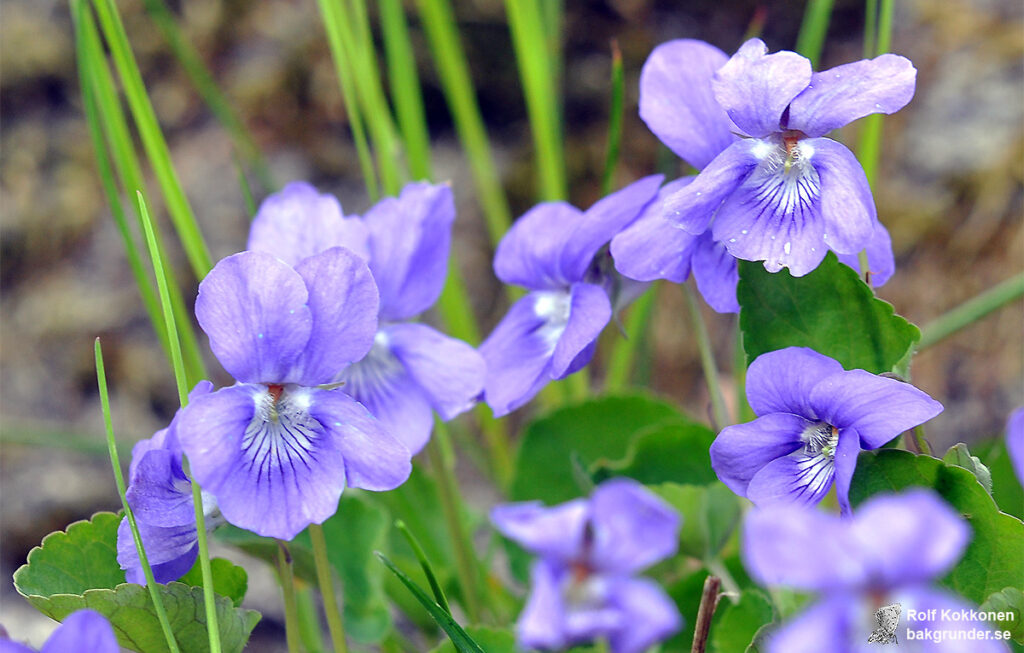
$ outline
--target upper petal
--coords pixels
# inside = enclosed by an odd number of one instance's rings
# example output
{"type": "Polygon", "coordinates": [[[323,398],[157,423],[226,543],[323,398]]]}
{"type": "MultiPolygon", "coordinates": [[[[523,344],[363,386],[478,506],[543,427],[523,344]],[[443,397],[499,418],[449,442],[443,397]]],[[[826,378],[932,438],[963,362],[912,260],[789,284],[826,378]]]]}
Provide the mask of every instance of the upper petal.
{"type": "Polygon", "coordinates": [[[872,498],[857,508],[851,527],[851,534],[869,571],[871,582],[877,586],[889,588],[929,581],[946,573],[958,561],[971,537],[970,529],[961,515],[930,490],[915,489],[896,495],[880,495],[872,498]]]}
{"type": "Polygon", "coordinates": [[[405,185],[398,198],[385,198],[373,206],[365,215],[363,219],[370,231],[370,268],[380,289],[382,319],[390,320],[408,319],[430,308],[441,294],[446,277],[452,230],[455,218],[455,204],[450,186],[417,182],[405,185]]]}
{"type": "Polygon", "coordinates": [[[852,428],[859,433],[862,446],[867,449],[876,449],[908,429],[926,422],[943,411],[942,405],[914,386],[894,379],[878,376],[862,370],[852,370],[828,376],[815,385],[810,394],[810,403],[819,418],[838,428],[852,428]]]}
{"type": "Polygon", "coordinates": [[[749,423],[728,426],[721,431],[710,447],[710,454],[712,467],[719,479],[739,496],[746,496],[749,483],[756,473],[773,460],[786,456],[802,446],[800,435],[810,423],[801,416],[781,412],[766,414],[749,423]]]}
{"type": "Polygon", "coordinates": [[[546,558],[553,558],[567,563],[579,558],[584,546],[584,532],[591,515],[591,507],[585,499],[577,499],[548,508],[538,501],[498,505],[491,510],[490,518],[497,530],[529,551],[546,558]]]}
{"type": "Polygon", "coordinates": [[[483,358],[475,349],[460,340],[448,337],[425,325],[408,323],[389,326],[384,332],[393,353],[430,400],[431,404],[444,420],[449,420],[472,407],[483,390],[486,370],[483,358]]]}
{"type": "Polygon", "coordinates": [[[320,193],[311,185],[305,182],[291,182],[280,191],[270,195],[262,202],[250,228],[247,249],[269,253],[294,266],[304,259],[336,246],[346,247],[365,259],[369,255],[368,232],[365,225],[357,218],[345,218],[340,204],[333,195],[320,193]]]}
{"type": "Polygon", "coordinates": [[[856,546],[849,540],[847,523],[836,515],[822,512],[816,508],[797,504],[777,504],[759,508],[747,512],[742,533],[742,555],[745,566],[752,578],[765,585],[778,585],[813,591],[831,590],[858,585],[866,579],[866,571],[856,546]]]}
{"type": "Polygon", "coordinates": [[[313,394],[309,410],[311,416],[323,425],[344,460],[344,474],[350,487],[379,491],[394,489],[406,481],[411,471],[411,455],[408,449],[360,404],[339,389],[328,391],[318,391],[313,394]]]}
{"type": "Polygon", "coordinates": [[[793,100],[790,108],[788,128],[800,130],[812,137],[820,136],[865,116],[876,113],[891,114],[905,106],[914,96],[917,71],[909,60],[899,55],[884,54],[871,60],[863,60],[842,65],[812,75],[809,86],[793,100]]]}
{"type": "Polygon", "coordinates": [[[731,195],[758,165],[758,160],[753,149],[756,145],[755,141],[748,139],[736,142],[727,148],[707,165],[690,184],[667,196],[662,204],[663,214],[672,224],[694,235],[701,235],[706,231],[713,217],[724,201],[731,195]]]}
{"type": "Polygon", "coordinates": [[[820,184],[821,215],[824,221],[825,231],[823,238],[831,249],[839,253],[857,253],[866,248],[872,237],[877,218],[871,190],[863,169],[853,153],[842,144],[827,138],[804,139],[800,143],[801,150],[817,171],[820,184]]]}
{"type": "Polygon", "coordinates": [[[313,326],[312,313],[307,305],[309,294],[305,283],[296,271],[280,259],[262,252],[243,252],[220,260],[200,284],[195,309],[198,322],[209,338],[214,355],[234,378],[245,383],[280,383],[288,381],[294,365],[308,343],[313,326]]]}
{"type": "Polygon", "coordinates": [[[677,227],[665,218],[663,208],[664,200],[693,181],[695,177],[684,177],[670,182],[661,187],[656,199],[650,203],[637,220],[613,237],[610,248],[616,269],[624,276],[639,281],[652,281],[656,279],[665,279],[678,283],[684,282],[690,273],[691,259],[698,237],[677,227]]]}
{"type": "Polygon", "coordinates": [[[498,418],[527,403],[551,378],[550,372],[553,353],[567,321],[551,325],[538,309],[548,305],[569,304],[569,293],[558,291],[537,291],[529,294],[517,301],[480,347],[479,351],[486,362],[485,399],[498,418]]]}
{"type": "Polygon", "coordinates": [[[812,419],[821,417],[813,412],[810,401],[811,390],[821,381],[833,374],[842,372],[843,368],[838,362],[811,349],[800,347],[789,347],[761,355],[750,364],[747,372],[746,391],[749,404],[756,414],[761,415],[777,412],[789,412],[812,419]]]}
{"type": "Polygon", "coordinates": [[[664,177],[660,175],[650,175],[604,197],[587,209],[561,252],[560,263],[563,278],[571,283],[584,280],[585,275],[598,251],[612,240],[614,236],[641,216],[647,206],[655,200],[664,177]]]}
{"type": "Polygon", "coordinates": [[[573,236],[575,230],[583,218],[583,212],[564,202],[546,202],[537,205],[516,220],[499,244],[494,257],[494,269],[498,278],[505,283],[520,285],[533,290],[563,288],[569,282],[564,278],[561,266],[561,253],[573,236]]]}
{"type": "Polygon", "coordinates": [[[675,554],[678,546],[678,534],[682,520],[671,506],[637,482],[627,478],[617,478],[606,481],[595,489],[590,500],[592,517],[593,537],[591,561],[599,570],[615,573],[634,573],[675,554]]]}
{"type": "Polygon", "coordinates": [[[604,288],[586,283],[575,283],[571,289],[571,301],[567,323],[557,342],[552,358],[551,377],[558,379],[570,373],[570,368],[578,355],[597,339],[604,327],[611,318],[612,311],[610,302],[604,288]]]}
{"type": "Polygon", "coordinates": [[[704,168],[712,159],[736,140],[731,120],[715,99],[711,83],[713,74],[728,61],[727,55],[714,46],[699,40],[679,39],[658,45],[650,54],[642,69],[639,84],[639,114],[646,124],[663,143],[697,170],[704,168]]]}
{"type": "Polygon", "coordinates": [[[715,73],[712,83],[714,94],[720,106],[724,108],[734,124],[750,136],[761,137],[784,129],[780,124],[785,108],[811,83],[812,71],[810,61],[801,55],[788,51],[781,51],[768,56],[766,45],[759,39],[750,39],[715,73]]]}
{"type": "Polygon", "coordinates": [[[295,363],[295,368],[287,380],[309,386],[331,382],[348,363],[361,359],[370,349],[377,329],[378,291],[369,269],[363,259],[346,249],[335,247],[300,262],[295,269],[308,289],[307,305],[313,320],[307,345],[295,363]]]}
{"type": "Polygon", "coordinates": [[[91,653],[117,653],[121,650],[112,627],[105,617],[99,613],[90,609],[81,609],[67,616],[42,647],[39,653],[67,653],[73,651],[87,651],[91,653]]]}

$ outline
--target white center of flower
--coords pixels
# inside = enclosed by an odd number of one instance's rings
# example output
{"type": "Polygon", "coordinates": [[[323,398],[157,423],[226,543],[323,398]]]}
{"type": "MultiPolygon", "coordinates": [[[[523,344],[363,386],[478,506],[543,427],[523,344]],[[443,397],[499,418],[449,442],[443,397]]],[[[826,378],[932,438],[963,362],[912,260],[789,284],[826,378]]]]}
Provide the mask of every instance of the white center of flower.
{"type": "Polygon", "coordinates": [[[308,412],[311,401],[310,389],[293,385],[257,386],[262,389],[254,395],[255,411],[253,418],[247,427],[241,444],[244,458],[248,462],[250,470],[256,469],[258,478],[268,475],[272,469],[288,465],[302,465],[308,468],[315,457],[315,442],[324,429],[308,412]]]}
{"type": "Polygon", "coordinates": [[[571,294],[565,291],[544,291],[536,293],[533,307],[535,315],[544,320],[544,324],[536,331],[550,348],[554,348],[565,329],[569,319],[571,308],[571,294]]]}
{"type": "Polygon", "coordinates": [[[838,430],[833,426],[824,422],[815,422],[806,427],[800,435],[800,440],[804,442],[803,453],[809,456],[826,456],[830,461],[834,460],[839,436],[838,430]]]}

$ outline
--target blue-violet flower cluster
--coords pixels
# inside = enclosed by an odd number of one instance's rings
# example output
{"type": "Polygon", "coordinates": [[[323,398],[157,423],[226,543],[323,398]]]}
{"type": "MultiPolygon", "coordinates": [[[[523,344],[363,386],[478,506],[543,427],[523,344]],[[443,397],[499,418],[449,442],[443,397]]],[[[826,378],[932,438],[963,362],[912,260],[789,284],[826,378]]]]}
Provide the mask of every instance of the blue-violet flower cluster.
{"type": "Polygon", "coordinates": [[[641,653],[681,628],[681,618],[673,602],[654,581],[634,576],[641,570],[676,553],[680,519],[673,509],[634,480],[613,478],[597,487],[589,499],[578,499],[549,508],[535,501],[494,507],[490,518],[499,531],[539,557],[531,569],[532,591],[517,624],[517,641],[523,649],[562,650],[574,645],[605,638],[614,653],[641,653]]]}
{"type": "Polygon", "coordinates": [[[838,362],[807,348],[792,347],[760,355],[749,365],[746,390],[748,401],[758,418],[751,422],[724,428],[710,447],[712,466],[721,481],[738,494],[760,505],[782,502],[818,503],[835,483],[839,502],[845,513],[849,511],[848,493],[859,451],[878,448],[904,431],[927,421],[942,411],[942,405],[910,384],[858,370],[845,371],[838,362]]]}

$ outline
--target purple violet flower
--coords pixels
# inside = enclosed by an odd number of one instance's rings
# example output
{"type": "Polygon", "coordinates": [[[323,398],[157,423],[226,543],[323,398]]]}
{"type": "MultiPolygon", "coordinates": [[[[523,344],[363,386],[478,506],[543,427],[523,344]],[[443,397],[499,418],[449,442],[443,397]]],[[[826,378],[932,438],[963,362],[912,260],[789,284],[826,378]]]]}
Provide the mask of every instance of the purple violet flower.
{"type": "Polygon", "coordinates": [[[712,466],[721,481],[736,493],[762,506],[778,502],[818,503],[835,481],[839,503],[845,513],[849,511],[848,491],[860,450],[880,447],[904,431],[927,421],[942,412],[942,405],[911,384],[859,370],[847,371],[836,361],[807,348],[792,347],[760,355],[748,368],[746,392],[749,403],[758,418],[751,422],[729,426],[720,432],[710,449],[712,466]]]}
{"type": "Polygon", "coordinates": [[[1024,486],[1024,407],[1020,407],[1011,414],[1008,420],[1006,428],[1006,449],[1019,482],[1024,486]]]}
{"type": "Polygon", "coordinates": [[[532,591],[517,624],[517,638],[521,647],[556,651],[605,637],[614,653],[640,653],[677,631],[683,622],[673,602],[653,580],[633,577],[647,567],[676,553],[680,518],[671,507],[634,480],[621,478],[603,482],[589,499],[578,499],[549,508],[536,501],[494,507],[490,518],[498,530],[540,558],[534,562],[531,570],[532,591]]]}
{"type": "Polygon", "coordinates": [[[635,284],[625,283],[614,275],[607,257],[599,253],[618,232],[638,218],[656,196],[662,177],[654,175],[642,179],[600,200],[584,212],[564,202],[540,203],[517,220],[499,244],[494,261],[496,276],[505,283],[523,286],[532,291],[515,303],[479,349],[487,365],[485,398],[498,418],[525,404],[550,381],[564,378],[585,366],[592,357],[598,336],[613,315],[613,303],[621,304],[624,294],[635,295],[635,284]]]}
{"type": "MultiPolygon", "coordinates": [[[[40,649],[38,653],[66,653],[78,651],[92,653],[120,653],[121,649],[118,643],[112,627],[103,615],[91,609],[82,609],[68,615],[54,631],[40,649]]],[[[15,642],[0,636],[0,653],[34,653],[34,649],[26,645],[15,642]]]]}
{"type": "Polygon", "coordinates": [[[957,653],[966,650],[984,653],[1004,650],[998,642],[983,640],[985,633],[969,633],[972,630],[989,631],[985,622],[970,619],[970,607],[948,592],[930,588],[929,582],[944,575],[960,558],[970,538],[970,530],[961,516],[930,490],[914,489],[898,495],[875,496],[859,507],[849,519],[800,505],[777,505],[751,511],[745,521],[742,552],[745,565],[753,578],[764,585],[782,585],[819,594],[819,601],[769,635],[768,650],[772,653],[865,653],[880,650],[876,644],[898,641],[899,650],[957,653]],[[943,618],[944,609],[961,618],[943,618]],[[963,636],[973,634],[983,636],[967,640],[963,636]],[[941,643],[934,641],[935,636],[945,637],[941,643]]]}
{"type": "Polygon", "coordinates": [[[830,248],[845,262],[853,262],[860,251],[867,249],[875,283],[879,285],[892,274],[892,254],[888,234],[878,220],[871,192],[861,165],[846,147],[824,136],[830,131],[872,113],[894,113],[909,102],[915,90],[916,71],[909,60],[891,53],[813,74],[809,60],[793,52],[784,51],[768,55],[764,42],[751,38],[726,62],[714,47],[694,41],[675,41],[658,47],[645,66],[642,84],[642,118],[661,140],[700,171],[695,179],[664,200],[664,213],[668,220],[690,234],[701,235],[710,227],[715,239],[737,258],[762,262],[771,273],[787,267],[794,276],[802,276],[815,269],[830,248]]]}
{"type": "Polygon", "coordinates": [[[272,254],[292,265],[334,246],[346,247],[365,259],[380,291],[380,325],[369,353],[340,372],[334,380],[344,382],[345,392],[363,404],[415,455],[428,442],[433,424],[432,409],[447,421],[472,407],[484,388],[484,363],[479,353],[466,343],[444,335],[429,326],[408,321],[435,305],[445,283],[455,208],[450,186],[413,183],[406,185],[398,198],[384,198],[362,216],[345,217],[335,197],[319,193],[309,184],[296,182],[264,200],[253,222],[247,248],[272,254]]]}
{"type": "MultiPolygon", "coordinates": [[[[193,566],[198,554],[198,541],[191,482],[182,469],[182,450],[177,435],[179,419],[183,411],[179,410],[168,427],[157,432],[150,439],[139,441],[133,448],[126,498],[132,510],[156,583],[166,583],[179,579],[193,566]]],[[[146,581],[127,518],[122,518],[118,528],[117,557],[121,568],[125,570],[127,582],[145,585],[146,581]]],[[[189,394],[190,402],[209,394],[214,388],[209,381],[201,381],[189,394]]],[[[215,498],[204,490],[202,494],[205,516],[211,517],[218,507],[215,498]]],[[[207,520],[206,527],[211,528],[214,524],[207,520]]]]}
{"type": "Polygon", "coordinates": [[[372,345],[377,326],[378,292],[365,261],[345,248],[335,247],[299,261],[294,267],[264,252],[247,251],[222,259],[200,284],[196,307],[197,320],[209,338],[213,353],[238,383],[192,400],[179,418],[176,435],[189,458],[192,477],[214,497],[226,521],[264,536],[290,540],[311,523],[321,523],[334,513],[345,486],[374,490],[390,490],[405,481],[411,470],[410,451],[363,407],[340,388],[326,388],[346,365],[365,356],[372,345]]]}

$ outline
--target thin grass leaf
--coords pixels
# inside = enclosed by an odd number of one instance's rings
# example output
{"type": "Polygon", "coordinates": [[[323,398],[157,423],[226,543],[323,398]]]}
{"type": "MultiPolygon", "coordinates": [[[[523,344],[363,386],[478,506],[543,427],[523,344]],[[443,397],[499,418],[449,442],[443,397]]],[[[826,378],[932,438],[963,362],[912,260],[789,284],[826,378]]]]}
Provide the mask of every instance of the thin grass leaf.
{"type": "Polygon", "coordinates": [[[426,32],[432,53],[459,138],[466,153],[481,200],[486,224],[492,243],[496,246],[511,224],[512,219],[508,201],[496,170],[488,138],[472,83],[465,54],[461,44],[449,0],[417,0],[421,21],[426,32]]]}
{"type": "Polygon", "coordinates": [[[94,0],[93,4],[97,12],[102,30],[114,60],[133,117],[148,157],[159,182],[170,215],[181,243],[197,278],[202,279],[212,267],[211,257],[172,163],[169,152],[129,43],[127,35],[113,0],[94,0]]]}
{"type": "Polygon", "coordinates": [[[624,103],[624,68],[620,49],[616,40],[612,40],[611,98],[605,166],[601,184],[601,196],[609,195],[613,188],[615,172],[619,159],[621,146],[624,103]]]}
{"type": "Polygon", "coordinates": [[[558,93],[555,81],[549,47],[537,47],[538,43],[549,43],[549,36],[542,19],[540,7],[536,0],[506,0],[506,10],[521,81],[526,99],[528,114],[535,147],[539,195],[542,200],[559,200],[567,198],[568,194],[557,97],[558,93]]]}
{"type": "Polygon", "coordinates": [[[338,13],[342,7],[332,0],[318,0],[326,32],[348,119],[368,195],[371,201],[376,201],[380,196],[376,170],[370,150],[355,88],[354,77],[343,43],[338,13]]]}
{"type": "Polygon", "coordinates": [[[266,191],[273,191],[277,189],[268,165],[258,145],[215,81],[212,74],[191,42],[183,36],[173,15],[163,0],[142,0],[147,12],[160,30],[175,56],[215,117],[225,129],[232,140],[236,150],[251,166],[266,191]]]}
{"type": "MultiPolygon", "coordinates": [[[[85,3],[75,4],[76,14],[76,35],[79,45],[80,64],[83,71],[83,88],[91,80],[90,90],[95,100],[98,122],[103,128],[112,159],[126,193],[145,189],[141,168],[128,127],[100,41],[99,34],[92,15],[85,3]]],[[[181,290],[175,279],[173,270],[168,263],[165,269],[167,283],[181,341],[189,380],[192,385],[207,376],[194,328],[189,319],[181,290]]],[[[126,243],[126,255],[140,257],[134,234],[129,245],[126,243]]],[[[156,242],[162,261],[167,259],[160,232],[155,231],[156,242]]],[[[135,202],[130,202],[137,218],[139,231],[145,231],[135,202]]],[[[157,334],[166,333],[161,319],[152,322],[157,334]]],[[[117,210],[111,202],[112,212],[117,210]]],[[[169,345],[166,352],[170,360],[169,345]]],[[[148,292],[152,292],[151,280],[148,292]]],[[[147,292],[140,287],[140,293],[147,292]]]]}
{"type": "Polygon", "coordinates": [[[98,386],[106,433],[107,446],[118,492],[126,518],[128,522],[157,617],[169,649],[173,653],[179,653],[179,649],[168,618],[150,565],[147,557],[133,512],[126,498],[126,488],[113,429],[105,370],[100,339],[96,337],[94,345],[94,352],[98,386]]]}
{"type": "Polygon", "coordinates": [[[348,9],[340,2],[336,12],[342,45],[353,72],[357,96],[372,139],[384,195],[397,195],[405,176],[399,163],[403,154],[401,144],[382,85],[368,16],[364,0],[348,0],[348,9]]]}
{"type": "MultiPolygon", "coordinates": [[[[169,295],[161,257],[156,242],[154,226],[150,217],[141,191],[136,191],[139,212],[142,217],[146,240],[157,281],[165,322],[171,348],[174,371],[181,408],[188,404],[188,387],[181,355],[180,345],[175,327],[175,319],[169,295]]],[[[200,485],[194,479],[191,484],[196,520],[198,547],[198,557],[202,573],[204,602],[209,643],[211,653],[220,653],[220,638],[209,552],[207,543],[204,511],[200,485]]]]}
{"type": "Polygon", "coordinates": [[[434,573],[431,565],[417,539],[407,527],[402,520],[397,520],[394,525],[404,537],[412,549],[427,579],[436,602],[446,613],[451,614],[451,610],[446,597],[434,573]]]}
{"type": "Polygon", "coordinates": [[[796,51],[808,58],[811,62],[813,69],[817,67],[825,40],[830,20],[834,0],[808,0],[796,45],[796,51]]]}
{"type": "Polygon", "coordinates": [[[385,565],[413,595],[426,610],[438,625],[449,637],[459,653],[484,653],[484,651],[447,612],[436,602],[432,599],[414,582],[381,552],[375,552],[377,556],[385,565]]]}
{"type": "Polygon", "coordinates": [[[236,158],[234,161],[239,184],[243,197],[247,213],[251,221],[255,216],[258,209],[249,183],[244,170],[240,162],[236,158]]]}
{"type": "Polygon", "coordinates": [[[416,61],[413,52],[401,0],[380,0],[379,7],[391,92],[409,161],[410,172],[414,180],[431,179],[430,146],[424,106],[416,61]]]}

